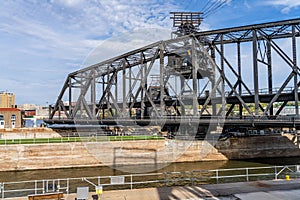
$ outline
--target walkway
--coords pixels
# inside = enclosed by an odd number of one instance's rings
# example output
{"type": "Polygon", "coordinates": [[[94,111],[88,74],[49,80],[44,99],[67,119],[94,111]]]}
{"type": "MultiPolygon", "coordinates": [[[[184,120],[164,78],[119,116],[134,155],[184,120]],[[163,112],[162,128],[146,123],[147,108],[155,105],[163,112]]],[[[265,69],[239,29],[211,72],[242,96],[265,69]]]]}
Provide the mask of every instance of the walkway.
{"type": "MultiPolygon", "coordinates": [[[[176,200],[233,200],[263,200],[267,199],[278,200],[296,200],[300,199],[300,180],[292,180],[288,181],[284,180],[276,180],[272,181],[265,181],[247,182],[237,183],[217,184],[194,186],[172,187],[154,188],[150,188],[127,190],[104,191],[104,194],[101,200],[176,200]]],[[[65,195],[65,200],[74,200],[77,194],[71,194],[69,195],[65,195]]],[[[28,198],[14,198],[14,200],[23,200],[28,198]]],[[[90,193],[90,199],[92,199],[91,195],[95,193],[90,193]]]]}

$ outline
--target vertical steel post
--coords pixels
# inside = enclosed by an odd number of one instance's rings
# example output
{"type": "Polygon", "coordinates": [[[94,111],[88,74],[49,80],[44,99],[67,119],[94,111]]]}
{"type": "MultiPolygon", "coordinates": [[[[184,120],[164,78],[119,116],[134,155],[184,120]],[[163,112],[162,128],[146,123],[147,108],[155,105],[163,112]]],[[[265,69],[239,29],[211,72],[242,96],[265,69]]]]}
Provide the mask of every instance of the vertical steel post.
{"type": "Polygon", "coordinates": [[[197,90],[197,80],[198,64],[196,58],[196,49],[195,40],[196,39],[192,38],[192,48],[191,52],[192,60],[192,69],[193,87],[193,116],[199,115],[198,114],[198,107],[197,90]]]}
{"type": "MultiPolygon", "coordinates": [[[[238,73],[238,92],[241,97],[242,95],[242,78],[241,61],[241,44],[239,41],[237,44],[237,57],[238,73]]],[[[239,113],[240,119],[242,119],[243,113],[243,107],[241,101],[239,104],[239,113]]]]}
{"type": "MultiPolygon", "coordinates": [[[[102,95],[104,95],[105,87],[105,77],[103,74],[102,79],[102,95]]],[[[103,105],[101,105],[99,106],[102,106],[102,119],[106,118],[105,117],[105,109],[103,105]]],[[[101,103],[103,104],[103,102],[101,103]]]]}
{"type": "Polygon", "coordinates": [[[226,107],[225,89],[225,77],[224,60],[225,54],[224,50],[223,35],[221,35],[220,37],[221,45],[220,43],[221,47],[220,46],[221,50],[221,61],[222,81],[221,89],[222,95],[221,93],[222,101],[222,109],[221,107],[222,112],[222,116],[224,116],[225,115],[226,107]]]}
{"type": "MultiPolygon", "coordinates": [[[[143,63],[144,73],[143,71],[144,75],[144,77],[143,84],[145,85],[143,85],[145,89],[144,94],[144,98],[148,96],[146,96],[147,90],[147,86],[148,88],[147,83],[147,78],[148,80],[147,73],[147,63],[145,63],[144,65],[143,63]]],[[[146,105],[145,108],[145,112],[147,116],[149,115],[148,111],[148,107],[146,105]]]]}
{"type": "Polygon", "coordinates": [[[144,96],[144,88],[142,87],[143,83],[144,75],[143,66],[141,62],[140,64],[141,68],[140,69],[140,74],[141,76],[140,81],[141,93],[140,91],[141,99],[141,119],[143,119],[145,114],[145,106],[144,99],[145,101],[144,96]]]}
{"type": "Polygon", "coordinates": [[[48,106],[48,110],[49,120],[51,118],[52,110],[52,106],[50,105],[48,106]]]}
{"type": "Polygon", "coordinates": [[[68,79],[70,80],[68,80],[69,92],[69,114],[72,118],[72,79],[69,75],[68,79]]]}
{"type": "Polygon", "coordinates": [[[252,35],[253,39],[252,44],[253,42],[253,50],[252,48],[253,54],[253,71],[254,91],[254,95],[255,111],[255,115],[258,115],[259,113],[259,93],[258,76],[258,69],[257,52],[257,32],[256,30],[252,30],[252,35]]]}
{"type": "MultiPolygon", "coordinates": [[[[132,71],[130,66],[129,71],[129,94],[130,92],[129,97],[129,102],[132,103],[133,103],[132,100],[132,71]]],[[[132,111],[130,108],[129,113],[130,117],[132,117],[132,111]]]]}
{"type": "MultiPolygon", "coordinates": [[[[180,79],[180,97],[178,97],[182,100],[184,95],[185,85],[185,80],[183,76],[181,74],[180,79]]],[[[185,116],[186,115],[185,110],[185,108],[183,104],[180,104],[181,116],[185,116]]]]}
{"type": "MultiPolygon", "coordinates": [[[[123,111],[122,115],[125,115],[126,111],[126,66],[125,61],[123,61],[123,65],[122,78],[122,84],[123,96],[122,98],[123,100],[122,113],[123,111]]],[[[130,93],[130,90],[129,91],[130,93]]]]}
{"type": "MultiPolygon", "coordinates": [[[[83,80],[84,77],[82,73],[81,75],[80,80],[80,91],[79,98],[77,99],[77,104],[78,103],[80,104],[79,109],[80,117],[82,117],[83,111],[83,101],[81,100],[80,101],[79,103],[78,100],[81,99],[81,98],[80,99],[81,94],[83,94],[84,87],[83,89],[84,82],[83,84],[84,81],[83,80]]],[[[75,111],[78,112],[78,111],[79,110],[75,111]]]]}
{"type": "Polygon", "coordinates": [[[295,104],[295,114],[298,115],[299,115],[299,108],[298,101],[299,103],[298,92],[298,76],[297,61],[296,44],[295,27],[295,25],[292,25],[292,48],[293,60],[294,76],[294,88],[295,104]]]}
{"type": "Polygon", "coordinates": [[[159,49],[160,47],[160,108],[161,116],[165,115],[164,114],[164,108],[165,110],[164,103],[164,98],[165,94],[164,89],[164,78],[165,74],[164,67],[164,46],[161,42],[159,49]]]}
{"type": "MultiPolygon", "coordinates": [[[[271,41],[269,41],[272,39],[267,40],[267,58],[268,64],[267,62],[268,66],[267,65],[268,69],[268,91],[270,95],[273,93],[272,88],[273,90],[273,85],[272,68],[272,64],[271,47],[271,41]]],[[[273,104],[270,108],[269,114],[272,115],[273,115],[273,104]]]]}
{"type": "MultiPolygon", "coordinates": [[[[113,110],[110,103],[110,97],[109,93],[104,94],[107,95],[107,112],[112,115],[113,115],[113,110]]],[[[111,83],[110,80],[110,66],[108,66],[108,69],[106,77],[107,77],[106,83],[106,87],[109,87],[111,83]]]]}
{"type": "MultiPolygon", "coordinates": [[[[59,113],[58,114],[58,118],[61,119],[61,105],[58,106],[58,111],[59,113]]],[[[60,100],[61,101],[61,100],[60,100]]],[[[61,103],[61,102],[60,103],[61,103]]]]}
{"type": "Polygon", "coordinates": [[[92,110],[92,114],[94,118],[96,114],[95,110],[96,112],[96,84],[94,72],[91,78],[90,76],[91,80],[92,78],[91,83],[91,98],[92,110]]]}
{"type": "MultiPolygon", "coordinates": [[[[216,78],[216,72],[215,65],[213,65],[213,70],[214,72],[212,80],[212,84],[211,89],[213,89],[214,88],[216,83],[215,84],[216,78]]],[[[215,46],[211,46],[211,57],[215,63],[216,56],[215,53],[215,46]]],[[[217,110],[216,103],[212,103],[212,115],[215,116],[216,116],[217,110]]],[[[216,91],[213,91],[211,95],[212,98],[216,97],[216,91]]]]}
{"type": "MultiPolygon", "coordinates": [[[[117,104],[118,102],[118,83],[117,85],[118,81],[118,71],[114,72],[116,73],[115,80],[114,79],[115,87],[115,100],[117,104]]],[[[118,116],[122,113],[117,113],[118,116]]],[[[117,108],[116,111],[117,112],[117,108]]]]}

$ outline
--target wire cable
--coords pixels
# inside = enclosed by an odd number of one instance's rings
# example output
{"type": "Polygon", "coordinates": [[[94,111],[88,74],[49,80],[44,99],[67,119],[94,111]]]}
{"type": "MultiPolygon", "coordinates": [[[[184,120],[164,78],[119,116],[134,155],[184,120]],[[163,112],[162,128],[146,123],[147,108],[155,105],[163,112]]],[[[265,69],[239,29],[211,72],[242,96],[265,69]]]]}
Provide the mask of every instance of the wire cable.
{"type": "Polygon", "coordinates": [[[227,5],[230,0],[225,0],[223,1],[218,1],[218,4],[215,4],[214,7],[211,8],[211,9],[204,13],[203,17],[206,18],[211,15],[215,13],[219,10],[221,9],[226,5],[227,5]]]}

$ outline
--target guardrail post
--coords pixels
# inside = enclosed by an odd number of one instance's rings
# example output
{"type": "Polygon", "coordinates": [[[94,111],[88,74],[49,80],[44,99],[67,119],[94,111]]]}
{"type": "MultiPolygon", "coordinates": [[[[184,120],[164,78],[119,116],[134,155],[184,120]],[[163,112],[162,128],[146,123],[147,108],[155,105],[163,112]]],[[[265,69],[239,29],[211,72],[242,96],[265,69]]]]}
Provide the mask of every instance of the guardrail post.
{"type": "Polygon", "coordinates": [[[164,185],[167,186],[167,174],[168,173],[164,172],[164,185]]]}
{"type": "Polygon", "coordinates": [[[193,172],[192,170],[190,173],[190,180],[193,187],[194,185],[193,172]]]}
{"type": "Polygon", "coordinates": [[[67,190],[66,191],[68,195],[69,193],[69,178],[67,178],[67,190]]]}
{"type": "Polygon", "coordinates": [[[246,180],[248,183],[249,179],[248,175],[249,171],[248,173],[248,168],[246,168],[246,180]]]}
{"type": "Polygon", "coordinates": [[[46,180],[46,193],[50,192],[47,190],[49,190],[48,186],[49,188],[49,180],[46,180]]]}
{"type": "Polygon", "coordinates": [[[132,185],[133,178],[131,173],[130,178],[130,184],[131,188],[130,188],[132,191],[133,187],[133,183],[132,185]]]}
{"type": "Polygon", "coordinates": [[[218,170],[218,168],[216,171],[216,181],[217,185],[219,182],[218,178],[219,180],[218,173],[219,175],[218,170]]]}
{"type": "Polygon", "coordinates": [[[1,189],[3,190],[1,190],[2,196],[1,194],[3,200],[4,198],[5,190],[4,185],[6,184],[2,183],[1,189]]]}
{"type": "Polygon", "coordinates": [[[278,167],[274,166],[275,178],[276,181],[277,179],[277,168],[278,167]]]}
{"type": "Polygon", "coordinates": [[[52,183],[52,192],[55,192],[55,180],[53,178],[52,183]]]}
{"type": "Polygon", "coordinates": [[[35,180],[35,194],[37,194],[37,180],[35,180]]]}
{"type": "Polygon", "coordinates": [[[45,191],[45,180],[43,180],[42,183],[43,187],[42,192],[44,195],[45,191]]]}
{"type": "Polygon", "coordinates": [[[57,182],[57,192],[59,192],[60,188],[60,179],[58,179],[57,182]]]}

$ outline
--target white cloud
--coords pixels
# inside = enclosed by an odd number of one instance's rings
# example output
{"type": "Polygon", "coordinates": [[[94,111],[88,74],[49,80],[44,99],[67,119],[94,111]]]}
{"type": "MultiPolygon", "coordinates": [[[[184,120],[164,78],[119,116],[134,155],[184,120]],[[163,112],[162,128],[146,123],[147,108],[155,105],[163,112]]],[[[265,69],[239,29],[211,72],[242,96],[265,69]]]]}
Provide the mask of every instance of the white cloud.
{"type": "MultiPolygon", "coordinates": [[[[45,98],[44,89],[45,85],[52,84],[49,89],[49,95],[56,94],[46,98],[48,102],[54,101],[59,91],[50,91],[54,88],[59,90],[67,74],[78,69],[79,66],[83,64],[85,56],[89,55],[89,52],[112,35],[115,36],[127,31],[143,28],[149,28],[170,27],[169,12],[173,10],[177,7],[171,4],[173,0],[164,1],[158,0],[144,1],[126,0],[98,0],[89,1],[77,0],[29,1],[4,1],[0,9],[0,37],[5,38],[5,45],[3,42],[1,49],[7,49],[7,52],[0,54],[0,67],[6,66],[10,69],[0,74],[1,84],[0,90],[8,90],[16,93],[17,98],[17,102],[28,102],[30,96],[36,96],[35,102],[45,102],[45,100],[37,97],[45,98]],[[12,69],[17,70],[12,74],[12,69]],[[58,81],[58,77],[63,79],[58,81]],[[46,81],[56,79],[56,81],[46,81]],[[29,80],[34,80],[29,84],[29,80]],[[28,96],[26,101],[26,93],[28,96]]],[[[98,57],[108,58],[111,54],[106,52],[104,55],[100,55],[98,57]]],[[[147,44],[152,42],[145,40],[147,44]]],[[[132,45],[127,47],[134,48],[132,45]]],[[[102,54],[103,51],[97,53],[102,54]]]]}
{"type": "Polygon", "coordinates": [[[251,7],[247,0],[244,1],[244,6],[248,9],[252,8],[251,7]]]}
{"type": "MultiPolygon", "coordinates": [[[[63,5],[71,7],[76,6],[77,6],[85,1],[83,0],[59,0],[56,2],[58,2],[63,5]]],[[[55,0],[50,1],[53,3],[54,1],[55,0]]]]}
{"type": "MultiPolygon", "coordinates": [[[[132,41],[130,37],[124,37],[128,31],[137,31],[141,29],[156,29],[165,28],[170,29],[172,25],[169,16],[169,12],[182,10],[185,6],[194,11],[199,11],[202,1],[194,0],[190,1],[170,0],[84,0],[57,0],[43,1],[29,0],[21,1],[2,1],[0,8],[0,51],[0,67],[4,72],[0,74],[1,90],[16,91],[17,101],[26,102],[26,95],[37,97],[36,101],[46,102],[45,100],[37,98],[46,96],[42,85],[52,84],[47,98],[48,103],[54,101],[67,74],[76,70],[81,66],[88,63],[84,58],[93,54],[96,59],[92,61],[101,61],[161,39],[167,39],[168,35],[152,36],[148,34],[141,34],[137,40],[128,44],[125,39],[132,41]],[[34,80],[34,83],[42,84],[28,84],[28,80],[34,80]],[[50,92],[54,88],[58,90],[50,92]],[[18,80],[14,82],[8,80],[18,80]]],[[[207,30],[220,25],[230,27],[234,23],[244,24],[247,20],[253,21],[260,11],[255,10],[254,17],[245,17],[244,12],[233,12],[234,6],[240,2],[251,8],[256,9],[259,1],[231,1],[222,10],[206,21],[201,24],[201,30],[207,30]],[[236,21],[242,19],[244,22],[236,21]]],[[[300,6],[299,0],[266,0],[267,4],[284,8],[282,12],[291,12],[300,6]]]]}
{"type": "Polygon", "coordinates": [[[156,29],[150,28],[145,29],[140,29],[128,32],[114,36],[106,40],[101,42],[86,58],[82,67],[86,67],[114,57],[125,53],[161,40],[165,40],[170,39],[171,33],[169,29],[157,28],[156,29]]]}
{"type": "Polygon", "coordinates": [[[268,5],[281,6],[285,7],[280,11],[283,13],[288,13],[294,8],[298,8],[300,5],[300,1],[298,0],[270,0],[266,2],[268,5]]]}

